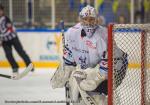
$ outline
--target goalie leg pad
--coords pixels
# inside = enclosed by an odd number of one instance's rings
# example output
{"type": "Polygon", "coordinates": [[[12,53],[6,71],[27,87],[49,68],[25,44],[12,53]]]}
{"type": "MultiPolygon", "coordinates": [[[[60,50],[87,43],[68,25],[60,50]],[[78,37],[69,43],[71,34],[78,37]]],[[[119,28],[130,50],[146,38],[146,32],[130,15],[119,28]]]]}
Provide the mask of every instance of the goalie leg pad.
{"type": "Polygon", "coordinates": [[[72,74],[69,80],[70,92],[71,96],[71,100],[74,102],[78,102],[79,96],[79,92],[77,84],[75,79],[73,75],[74,74],[72,74]]]}
{"type": "Polygon", "coordinates": [[[108,99],[106,95],[94,95],[92,96],[95,101],[96,101],[97,105],[108,105],[108,99]]]}

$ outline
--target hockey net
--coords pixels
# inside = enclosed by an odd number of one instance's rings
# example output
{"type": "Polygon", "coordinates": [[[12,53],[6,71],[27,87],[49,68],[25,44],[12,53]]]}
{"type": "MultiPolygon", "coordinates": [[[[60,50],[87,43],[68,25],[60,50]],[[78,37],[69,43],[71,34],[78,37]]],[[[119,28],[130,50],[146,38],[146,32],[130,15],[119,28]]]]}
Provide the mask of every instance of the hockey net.
{"type": "MultiPolygon", "coordinates": [[[[108,69],[109,67],[108,74],[108,105],[150,105],[150,24],[110,24],[108,28],[108,69]],[[114,56],[115,54],[115,50],[114,46],[115,44],[123,51],[129,56],[127,56],[128,62],[128,66],[125,73],[121,71],[117,76],[114,68],[115,64],[115,60],[114,56]],[[116,84],[120,84],[120,85],[116,87],[116,84]]],[[[122,69],[126,67],[125,63],[122,69]]]]}

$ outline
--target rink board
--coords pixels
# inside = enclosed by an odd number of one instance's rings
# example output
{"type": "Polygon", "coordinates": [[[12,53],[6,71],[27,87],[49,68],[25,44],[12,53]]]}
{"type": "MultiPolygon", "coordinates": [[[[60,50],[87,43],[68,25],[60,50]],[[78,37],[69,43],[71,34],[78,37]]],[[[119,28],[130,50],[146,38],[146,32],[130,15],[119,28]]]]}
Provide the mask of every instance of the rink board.
{"type": "MultiPolygon", "coordinates": [[[[25,50],[30,57],[33,62],[36,68],[37,67],[41,67],[56,68],[59,64],[59,55],[61,51],[60,47],[61,43],[61,35],[60,31],[19,31],[18,33],[19,39],[20,39],[25,50]]],[[[10,67],[10,66],[6,59],[2,48],[0,48],[0,55],[1,53],[0,60],[0,67],[10,67]]],[[[14,56],[20,67],[25,67],[25,66],[22,60],[18,55],[15,50],[13,50],[14,56]]],[[[131,62],[129,62],[129,68],[140,68],[140,64],[133,61],[131,62]]],[[[137,59],[141,59],[140,58],[139,56],[133,56],[137,59]]],[[[133,55],[138,55],[139,52],[135,52],[135,54],[133,55]]],[[[133,49],[131,46],[130,49],[133,49]]],[[[150,63],[149,66],[150,68],[150,63]]],[[[134,45],[133,47],[135,47],[134,45]]],[[[127,46],[126,48],[128,48],[127,46]]]]}
{"type": "MultiPolygon", "coordinates": [[[[61,51],[60,48],[61,39],[61,35],[60,31],[56,32],[47,31],[37,31],[39,32],[34,31],[30,32],[31,31],[27,31],[23,32],[18,32],[18,34],[19,38],[22,43],[23,47],[26,52],[30,57],[33,62],[33,63],[35,66],[36,67],[47,67],[56,68],[59,64],[59,55],[61,51]]],[[[10,67],[9,63],[7,61],[2,48],[0,48],[0,55],[1,53],[0,60],[0,67],[10,67]]],[[[25,65],[21,58],[20,58],[17,53],[13,48],[13,52],[14,56],[20,67],[25,67],[25,65]]]]}

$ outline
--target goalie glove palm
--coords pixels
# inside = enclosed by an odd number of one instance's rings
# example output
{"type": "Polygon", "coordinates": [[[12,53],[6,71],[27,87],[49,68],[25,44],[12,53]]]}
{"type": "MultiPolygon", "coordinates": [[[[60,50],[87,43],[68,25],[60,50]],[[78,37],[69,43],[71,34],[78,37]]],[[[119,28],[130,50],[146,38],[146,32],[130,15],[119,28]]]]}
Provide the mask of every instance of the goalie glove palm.
{"type": "Polygon", "coordinates": [[[78,79],[82,79],[80,80],[85,79],[86,79],[87,75],[86,74],[83,70],[78,70],[73,72],[73,77],[77,78],[78,79]]]}
{"type": "Polygon", "coordinates": [[[100,72],[97,72],[96,69],[88,69],[86,70],[87,76],[87,78],[81,81],[80,84],[81,89],[85,91],[91,91],[95,90],[100,83],[106,79],[106,77],[102,75],[100,75],[100,72]]]}

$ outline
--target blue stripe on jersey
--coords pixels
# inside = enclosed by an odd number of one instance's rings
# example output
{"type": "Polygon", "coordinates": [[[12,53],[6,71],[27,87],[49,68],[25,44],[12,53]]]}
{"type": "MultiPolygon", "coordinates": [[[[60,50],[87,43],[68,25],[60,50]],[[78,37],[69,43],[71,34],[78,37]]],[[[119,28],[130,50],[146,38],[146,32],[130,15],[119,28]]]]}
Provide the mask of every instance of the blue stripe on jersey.
{"type": "Polygon", "coordinates": [[[72,62],[63,57],[65,64],[71,66],[76,66],[76,63],[74,62],[72,62]]]}
{"type": "Polygon", "coordinates": [[[106,72],[108,72],[108,68],[102,67],[100,67],[100,70],[102,70],[106,72]]]}

